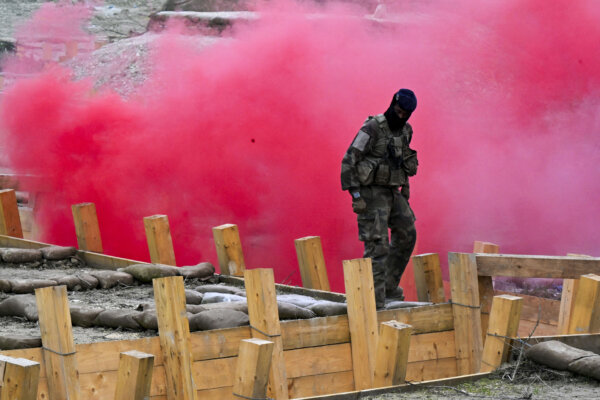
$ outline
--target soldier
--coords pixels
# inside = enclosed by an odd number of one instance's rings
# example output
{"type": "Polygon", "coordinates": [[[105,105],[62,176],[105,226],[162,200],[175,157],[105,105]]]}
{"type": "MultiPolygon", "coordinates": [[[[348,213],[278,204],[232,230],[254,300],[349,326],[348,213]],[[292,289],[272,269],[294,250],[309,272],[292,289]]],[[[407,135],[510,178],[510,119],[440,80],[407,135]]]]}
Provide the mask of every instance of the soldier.
{"type": "Polygon", "coordinates": [[[400,89],[393,97],[391,104],[385,113],[367,118],[343,158],[341,174],[342,190],[348,190],[351,195],[353,211],[357,214],[359,235],[359,239],[365,243],[364,257],[372,260],[376,305],[378,309],[383,308],[386,300],[404,300],[403,291],[399,283],[414,248],[416,240],[415,216],[408,202],[410,194],[408,177],[416,175],[418,162],[416,152],[409,147],[413,131],[407,121],[418,103],[413,92],[408,89],[400,89]],[[388,231],[388,227],[391,231],[391,242],[388,231]]]}

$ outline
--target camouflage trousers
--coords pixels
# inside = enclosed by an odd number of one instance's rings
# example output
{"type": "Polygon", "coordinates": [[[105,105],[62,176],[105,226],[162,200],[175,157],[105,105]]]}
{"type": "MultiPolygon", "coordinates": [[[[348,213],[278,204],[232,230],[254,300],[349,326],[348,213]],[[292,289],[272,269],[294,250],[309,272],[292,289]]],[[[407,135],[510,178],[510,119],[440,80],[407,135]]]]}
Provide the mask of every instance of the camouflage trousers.
{"type": "Polygon", "coordinates": [[[364,257],[372,259],[372,265],[376,304],[379,309],[385,305],[386,291],[390,293],[398,287],[402,275],[410,258],[416,242],[415,216],[406,199],[396,188],[377,186],[367,186],[360,189],[361,196],[367,203],[367,211],[357,215],[359,235],[359,240],[363,241],[365,246],[364,257]]]}

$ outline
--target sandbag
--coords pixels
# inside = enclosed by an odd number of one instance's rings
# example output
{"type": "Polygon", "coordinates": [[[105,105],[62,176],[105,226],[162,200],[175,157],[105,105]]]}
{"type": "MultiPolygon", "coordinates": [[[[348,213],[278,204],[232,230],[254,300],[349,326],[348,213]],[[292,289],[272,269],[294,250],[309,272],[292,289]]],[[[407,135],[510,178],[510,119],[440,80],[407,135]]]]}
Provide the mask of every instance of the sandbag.
{"type": "Polygon", "coordinates": [[[419,302],[399,301],[391,301],[387,303],[386,302],[385,309],[388,310],[404,308],[408,308],[424,306],[430,305],[433,303],[425,302],[419,302]]]}
{"type": "Polygon", "coordinates": [[[123,272],[130,274],[136,279],[141,282],[148,283],[152,282],[153,279],[158,278],[172,276],[177,276],[179,273],[177,267],[160,264],[134,264],[117,270],[123,272]]]}
{"type": "Polygon", "coordinates": [[[231,294],[238,295],[240,289],[236,287],[218,284],[209,284],[205,285],[200,285],[195,288],[196,292],[205,293],[211,292],[216,293],[231,294]]]}
{"type": "Polygon", "coordinates": [[[189,317],[190,331],[207,330],[229,328],[242,326],[250,324],[248,315],[240,311],[225,309],[215,309],[201,312],[193,315],[189,317]]]}
{"type": "Polygon", "coordinates": [[[44,247],[40,249],[41,252],[44,259],[51,260],[61,260],[69,258],[74,256],[77,254],[77,250],[75,247],[51,246],[47,246],[49,247],[44,247]]]}
{"type": "Polygon", "coordinates": [[[55,278],[58,285],[66,285],[68,290],[73,291],[79,291],[93,289],[98,285],[98,279],[88,274],[76,274],[74,275],[66,275],[59,278],[55,278]]]}
{"type": "Polygon", "coordinates": [[[581,358],[570,363],[567,369],[571,372],[579,374],[600,380],[600,355],[593,353],[593,355],[587,357],[581,358]]]}
{"type": "Polygon", "coordinates": [[[74,275],[65,275],[57,278],[53,278],[57,285],[62,285],[66,286],[69,291],[75,290],[74,288],[80,285],[81,282],[79,278],[78,278],[74,275]]]}
{"type": "Polygon", "coordinates": [[[186,304],[186,311],[191,314],[196,314],[203,311],[206,311],[207,309],[206,307],[202,305],[186,304]]]}
{"type": "Polygon", "coordinates": [[[213,276],[215,271],[215,267],[211,263],[207,262],[203,262],[193,266],[184,266],[179,269],[179,274],[186,279],[194,279],[194,278],[202,280],[209,278],[213,276]]]}
{"type": "Polygon", "coordinates": [[[0,251],[0,256],[3,261],[9,263],[25,263],[38,261],[42,260],[42,252],[38,249],[29,249],[7,248],[2,248],[0,251]]]}
{"type": "Polygon", "coordinates": [[[156,311],[157,310],[152,309],[139,313],[134,316],[135,321],[143,328],[149,330],[154,330],[158,331],[158,322],[157,318],[156,311]]]}
{"type": "Polygon", "coordinates": [[[94,322],[97,317],[105,309],[93,307],[88,307],[76,305],[70,305],[70,312],[72,323],[72,325],[76,326],[85,327],[90,327],[94,326],[94,322]]]}
{"type": "Polygon", "coordinates": [[[234,294],[222,293],[210,292],[206,292],[203,296],[202,304],[216,303],[227,302],[236,302],[245,301],[247,298],[234,294]]]}
{"type": "Polygon", "coordinates": [[[34,337],[15,335],[2,335],[0,338],[0,350],[7,350],[20,349],[42,347],[42,342],[41,337],[34,337]]]}
{"type": "Polygon", "coordinates": [[[204,304],[201,306],[204,310],[223,309],[230,309],[240,311],[248,314],[248,306],[246,301],[230,302],[214,303],[204,304]]]}
{"type": "Polygon", "coordinates": [[[90,271],[90,274],[98,280],[98,286],[102,289],[106,289],[114,287],[120,284],[128,286],[132,286],[135,282],[134,277],[130,274],[123,272],[119,271],[105,270],[98,270],[96,271],[90,271]]]}
{"type": "Polygon", "coordinates": [[[277,296],[277,301],[280,301],[293,304],[297,306],[305,308],[317,302],[317,300],[311,297],[303,295],[291,294],[286,294],[277,296]]]}
{"type": "Polygon", "coordinates": [[[306,319],[313,318],[317,315],[314,312],[306,308],[300,307],[291,303],[287,303],[282,301],[277,302],[278,307],[279,319],[283,320],[292,319],[306,319]]]}
{"type": "Polygon", "coordinates": [[[187,289],[185,289],[185,292],[186,304],[201,304],[203,299],[203,295],[200,293],[193,290],[187,289]]]}
{"type": "Polygon", "coordinates": [[[578,359],[595,355],[593,352],[582,350],[569,346],[559,341],[552,340],[536,344],[526,351],[526,355],[528,358],[536,362],[557,370],[567,370],[569,365],[570,364],[578,359]]]}
{"type": "Polygon", "coordinates": [[[82,273],[77,273],[76,276],[80,279],[81,283],[81,289],[73,289],[76,290],[88,290],[96,288],[99,284],[99,280],[95,277],[88,273],[86,273],[80,272],[82,273]]]}
{"type": "Polygon", "coordinates": [[[0,302],[0,316],[9,316],[24,317],[30,321],[38,321],[38,315],[35,295],[27,294],[22,295],[14,295],[0,302]]]}
{"type": "Polygon", "coordinates": [[[2,279],[0,279],[0,292],[9,293],[13,292],[12,291],[10,280],[2,279]]]}
{"type": "Polygon", "coordinates": [[[136,320],[136,317],[139,317],[140,312],[129,310],[115,309],[113,310],[107,310],[100,312],[93,322],[95,326],[114,328],[123,328],[133,330],[140,330],[141,327],[136,320]]]}
{"type": "Polygon", "coordinates": [[[13,279],[10,280],[12,292],[19,294],[33,293],[36,288],[40,288],[47,287],[56,286],[57,282],[53,280],[41,279],[13,279]]]}
{"type": "Polygon", "coordinates": [[[315,315],[321,317],[329,316],[342,315],[347,314],[347,304],[345,303],[334,302],[326,300],[320,300],[306,308],[317,314],[315,315]]]}

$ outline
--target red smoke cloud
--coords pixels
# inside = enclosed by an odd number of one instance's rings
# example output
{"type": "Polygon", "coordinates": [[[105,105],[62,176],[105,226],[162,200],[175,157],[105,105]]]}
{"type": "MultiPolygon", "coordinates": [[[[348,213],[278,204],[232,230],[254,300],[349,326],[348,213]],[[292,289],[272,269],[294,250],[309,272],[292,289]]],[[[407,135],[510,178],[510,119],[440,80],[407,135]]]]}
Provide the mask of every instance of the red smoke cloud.
{"type": "Polygon", "coordinates": [[[495,1],[484,2],[400,2],[387,8],[396,12],[397,23],[378,23],[362,18],[364,12],[347,6],[298,6],[287,2],[265,7],[260,20],[227,33],[232,38],[196,52],[176,32],[165,33],[152,53],[153,76],[126,100],[108,90],[93,93],[88,82],[72,82],[64,69],[51,70],[34,79],[19,82],[5,92],[0,111],[14,170],[44,174],[51,190],[43,204],[44,240],[59,244],[76,244],[69,205],[86,201],[96,202],[106,254],[148,260],[142,217],[155,214],[168,214],[179,266],[205,260],[216,262],[211,227],[225,223],[238,223],[248,267],[274,267],[276,279],[300,283],[293,240],[308,235],[321,235],[333,290],[343,290],[341,260],[360,257],[362,253],[349,195],[340,190],[340,160],[365,117],[385,111],[395,91],[405,86],[414,90],[420,102],[410,121],[415,131],[413,146],[419,151],[420,171],[411,183],[411,203],[417,216],[418,252],[439,252],[443,260],[447,251],[471,251],[473,239],[497,242],[504,253],[561,254],[572,252],[598,255],[600,182],[598,175],[600,160],[599,132],[600,56],[596,49],[600,38],[600,6],[593,1],[495,1]],[[306,18],[301,11],[325,14],[324,18],[306,18]]]}

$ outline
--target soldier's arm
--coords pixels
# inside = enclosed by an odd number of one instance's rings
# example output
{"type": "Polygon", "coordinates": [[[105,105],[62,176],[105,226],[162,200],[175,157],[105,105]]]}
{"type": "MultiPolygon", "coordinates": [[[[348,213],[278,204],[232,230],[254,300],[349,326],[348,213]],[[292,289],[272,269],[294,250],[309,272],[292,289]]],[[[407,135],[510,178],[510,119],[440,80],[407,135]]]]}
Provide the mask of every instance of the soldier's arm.
{"type": "Polygon", "coordinates": [[[370,146],[375,133],[369,123],[366,123],[358,132],[343,158],[342,163],[341,178],[342,190],[349,190],[353,188],[359,189],[360,185],[356,171],[356,166],[370,150],[370,146]]]}

